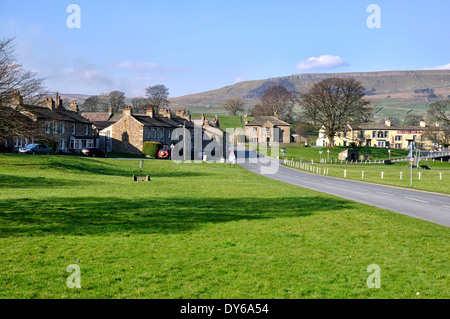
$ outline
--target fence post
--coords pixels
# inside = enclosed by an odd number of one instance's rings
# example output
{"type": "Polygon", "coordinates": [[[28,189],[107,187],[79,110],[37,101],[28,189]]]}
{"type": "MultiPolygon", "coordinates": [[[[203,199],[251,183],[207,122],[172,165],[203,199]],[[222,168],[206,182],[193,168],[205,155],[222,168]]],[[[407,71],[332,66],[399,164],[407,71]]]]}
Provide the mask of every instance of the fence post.
{"type": "Polygon", "coordinates": [[[402,180],[402,178],[403,172],[400,172],[400,180],[402,180]]]}
{"type": "Polygon", "coordinates": [[[347,171],[348,170],[344,170],[344,177],[346,177],[347,171]]]}
{"type": "Polygon", "coordinates": [[[381,172],[381,179],[384,179],[384,172],[381,172]]]}
{"type": "Polygon", "coordinates": [[[362,171],[362,179],[364,179],[364,171],[362,171]]]}

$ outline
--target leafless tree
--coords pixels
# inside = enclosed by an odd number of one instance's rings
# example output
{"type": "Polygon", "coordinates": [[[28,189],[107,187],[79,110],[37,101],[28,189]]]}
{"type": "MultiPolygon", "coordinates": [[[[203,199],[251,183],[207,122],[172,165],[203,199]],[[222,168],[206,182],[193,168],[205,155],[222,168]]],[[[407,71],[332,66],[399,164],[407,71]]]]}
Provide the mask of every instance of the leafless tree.
{"type": "Polygon", "coordinates": [[[27,138],[35,137],[39,138],[38,133],[40,129],[35,122],[10,106],[13,98],[19,98],[19,92],[25,102],[29,104],[35,104],[48,94],[43,85],[44,79],[39,78],[33,73],[24,69],[21,65],[17,63],[13,43],[13,38],[9,39],[1,39],[0,42],[0,141],[5,142],[15,136],[21,136],[27,138]]]}
{"type": "Polygon", "coordinates": [[[296,92],[292,92],[287,90],[284,86],[280,85],[274,85],[265,90],[264,94],[261,98],[261,103],[256,105],[253,109],[253,116],[272,116],[276,113],[281,119],[285,120],[292,121],[293,117],[293,109],[297,100],[297,96],[296,92]]]}
{"type": "Polygon", "coordinates": [[[37,77],[35,73],[25,70],[21,65],[17,63],[13,44],[14,38],[8,39],[0,39],[0,104],[4,104],[11,99],[15,90],[19,90],[24,100],[31,104],[41,101],[48,93],[45,89],[43,84],[45,80],[37,77]]]}
{"type": "Polygon", "coordinates": [[[99,110],[104,111],[108,111],[110,107],[110,100],[109,93],[103,93],[98,96],[98,106],[99,110]]]}
{"type": "Polygon", "coordinates": [[[81,107],[82,110],[86,112],[95,112],[99,111],[99,104],[100,104],[98,96],[91,96],[86,99],[81,107]]]}
{"type": "Polygon", "coordinates": [[[364,93],[365,89],[360,82],[352,78],[337,78],[336,77],[326,79],[316,83],[305,93],[300,96],[300,103],[304,110],[303,115],[305,119],[318,126],[324,128],[332,146],[335,134],[348,124],[357,123],[367,119],[372,110],[370,106],[370,102],[364,99],[364,93]]]}
{"type": "Polygon", "coordinates": [[[446,99],[448,100],[443,100],[434,102],[429,106],[428,115],[430,119],[436,122],[439,122],[445,125],[449,126],[450,124],[450,99],[446,99]]]}
{"type": "Polygon", "coordinates": [[[228,99],[224,104],[223,102],[222,107],[226,110],[227,110],[230,115],[234,116],[238,113],[236,112],[240,112],[244,111],[244,107],[245,105],[242,99],[240,98],[234,98],[232,99],[228,99]]]}
{"type": "Polygon", "coordinates": [[[149,104],[157,113],[160,108],[168,106],[170,102],[168,99],[169,93],[169,89],[164,85],[159,85],[150,86],[145,89],[146,93],[146,95],[149,101],[149,104]]]}
{"type": "Polygon", "coordinates": [[[449,145],[450,143],[450,127],[431,126],[422,132],[422,139],[426,140],[431,142],[439,147],[444,147],[449,145]]]}
{"type": "Polygon", "coordinates": [[[138,113],[145,113],[150,104],[149,100],[147,98],[139,97],[137,98],[133,98],[131,101],[133,109],[133,111],[137,112],[138,113]]]}
{"type": "Polygon", "coordinates": [[[108,96],[109,96],[109,107],[112,108],[113,111],[116,112],[121,109],[125,106],[125,93],[117,90],[113,91],[111,91],[108,96]]]}

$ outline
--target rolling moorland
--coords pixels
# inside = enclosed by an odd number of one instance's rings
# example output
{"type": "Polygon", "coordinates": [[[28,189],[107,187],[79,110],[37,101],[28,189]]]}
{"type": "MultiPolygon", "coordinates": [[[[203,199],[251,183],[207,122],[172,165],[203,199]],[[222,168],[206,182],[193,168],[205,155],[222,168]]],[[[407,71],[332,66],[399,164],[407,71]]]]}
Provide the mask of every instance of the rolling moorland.
{"type": "Polygon", "coordinates": [[[423,70],[421,71],[397,71],[350,73],[334,73],[300,74],[262,80],[247,81],[241,82],[215,90],[173,98],[170,99],[172,108],[185,108],[190,109],[192,113],[200,113],[204,112],[224,114],[225,110],[220,106],[227,100],[231,98],[243,98],[247,106],[251,107],[258,102],[265,89],[275,84],[283,85],[288,89],[303,92],[312,84],[329,77],[352,77],[362,82],[367,90],[367,98],[376,106],[375,111],[377,116],[394,116],[401,119],[407,114],[424,114],[428,103],[438,98],[447,98],[450,94],[450,70],[423,70]]]}

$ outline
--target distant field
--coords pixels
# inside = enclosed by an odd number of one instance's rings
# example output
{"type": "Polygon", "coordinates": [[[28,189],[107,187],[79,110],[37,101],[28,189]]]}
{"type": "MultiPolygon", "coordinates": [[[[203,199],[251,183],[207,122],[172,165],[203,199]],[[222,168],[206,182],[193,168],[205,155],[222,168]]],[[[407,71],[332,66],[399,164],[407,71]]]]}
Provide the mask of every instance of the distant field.
{"type": "MultiPolygon", "coordinates": [[[[317,163],[322,159],[334,160],[338,159],[338,154],[350,147],[336,146],[334,148],[320,147],[300,147],[294,144],[290,145],[282,146],[280,148],[280,158],[286,157],[290,159],[294,158],[297,160],[310,161],[312,160],[317,163]],[[326,150],[330,150],[329,156],[326,150]],[[282,152],[285,147],[286,153],[282,152]]],[[[372,160],[380,160],[389,159],[389,154],[388,149],[384,148],[368,147],[352,147],[352,149],[359,149],[359,155],[369,155],[372,160]]],[[[405,158],[409,152],[404,150],[391,149],[391,159],[400,158],[405,158]]],[[[274,156],[278,156],[275,154],[268,154],[274,156]]]]}
{"type": "Polygon", "coordinates": [[[58,156],[25,156],[0,153],[0,298],[103,298],[170,298],[225,298],[230,299],[277,298],[281,299],[302,298],[389,298],[396,299],[449,298],[448,248],[450,243],[448,228],[421,220],[276,181],[252,173],[242,168],[217,163],[181,164],[160,160],[145,160],[143,173],[151,176],[151,182],[133,182],[131,176],[138,172],[140,160],[132,159],[123,160],[58,156]],[[381,270],[381,289],[368,289],[366,282],[372,272],[367,271],[368,265],[377,264],[381,270]],[[81,289],[68,289],[68,265],[79,265],[81,273],[81,289]]]}
{"type": "MultiPolygon", "coordinates": [[[[242,115],[242,123],[241,120],[241,116],[235,116],[219,115],[219,120],[220,128],[224,130],[228,128],[237,129],[235,128],[240,128],[244,126],[244,120],[242,115]]],[[[205,116],[207,118],[214,118],[215,114],[206,113],[205,116]]],[[[194,118],[200,118],[202,114],[192,114],[191,117],[194,118]]],[[[255,118],[252,117],[248,117],[248,120],[251,121],[255,118]]]]}

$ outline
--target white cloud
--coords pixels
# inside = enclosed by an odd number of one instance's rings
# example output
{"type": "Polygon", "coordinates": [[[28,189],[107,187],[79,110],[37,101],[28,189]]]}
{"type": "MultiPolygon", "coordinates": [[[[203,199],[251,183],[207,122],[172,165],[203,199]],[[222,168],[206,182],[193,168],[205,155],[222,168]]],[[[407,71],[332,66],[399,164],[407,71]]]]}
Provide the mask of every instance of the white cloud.
{"type": "Polygon", "coordinates": [[[302,71],[316,69],[330,69],[350,65],[341,58],[342,57],[337,56],[327,55],[323,55],[319,57],[311,57],[306,60],[303,60],[298,63],[296,67],[297,69],[302,71]]]}
{"type": "Polygon", "coordinates": [[[243,78],[239,76],[238,75],[235,79],[235,83],[242,82],[243,80],[243,78]]]}
{"type": "Polygon", "coordinates": [[[99,76],[99,71],[95,70],[85,70],[87,71],[82,71],[77,74],[77,76],[79,79],[83,79],[87,80],[91,79],[96,78],[99,76]]]}
{"type": "Polygon", "coordinates": [[[72,67],[70,68],[63,69],[61,73],[64,74],[70,74],[75,72],[75,69],[72,67]]]}
{"type": "Polygon", "coordinates": [[[129,61],[125,61],[117,64],[117,67],[120,68],[136,70],[139,69],[154,69],[160,67],[160,65],[156,63],[152,62],[137,62],[129,61]]]}
{"type": "Polygon", "coordinates": [[[427,68],[423,69],[424,70],[450,70],[450,63],[445,65],[440,66],[427,68]]]}

